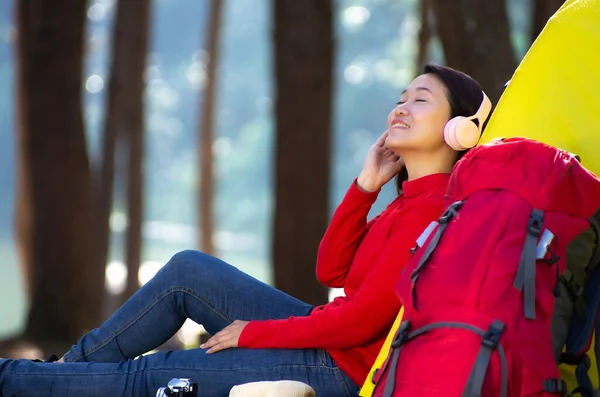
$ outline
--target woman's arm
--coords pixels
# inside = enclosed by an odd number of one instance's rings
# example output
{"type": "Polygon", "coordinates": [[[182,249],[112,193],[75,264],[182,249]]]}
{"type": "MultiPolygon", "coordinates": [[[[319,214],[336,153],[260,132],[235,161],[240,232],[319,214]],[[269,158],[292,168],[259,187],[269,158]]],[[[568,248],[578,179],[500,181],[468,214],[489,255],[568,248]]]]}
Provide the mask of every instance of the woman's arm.
{"type": "Polygon", "coordinates": [[[320,244],[317,257],[316,276],[320,283],[332,288],[339,288],[343,286],[357,249],[369,228],[378,217],[367,223],[368,214],[380,191],[364,192],[358,188],[355,180],[348,190],[344,198],[336,210],[329,226],[320,244]]]}
{"type": "Polygon", "coordinates": [[[410,250],[414,245],[417,238],[430,222],[441,215],[442,204],[440,199],[439,205],[428,205],[417,209],[397,221],[391,236],[373,268],[351,299],[339,300],[337,306],[330,304],[306,317],[291,317],[283,320],[251,321],[244,329],[239,340],[239,347],[262,348],[308,348],[341,349],[350,348],[366,344],[378,336],[387,332],[400,308],[400,303],[395,293],[394,288],[401,271],[410,258],[410,250]]]}
{"type": "Polygon", "coordinates": [[[371,224],[375,222],[376,218],[369,223],[366,221],[368,213],[382,187],[398,173],[403,166],[403,160],[385,147],[385,141],[388,135],[386,130],[377,140],[369,150],[360,174],[348,191],[344,199],[336,211],[329,227],[319,247],[316,270],[317,278],[321,283],[329,287],[336,288],[343,287],[357,249],[371,224]]]}

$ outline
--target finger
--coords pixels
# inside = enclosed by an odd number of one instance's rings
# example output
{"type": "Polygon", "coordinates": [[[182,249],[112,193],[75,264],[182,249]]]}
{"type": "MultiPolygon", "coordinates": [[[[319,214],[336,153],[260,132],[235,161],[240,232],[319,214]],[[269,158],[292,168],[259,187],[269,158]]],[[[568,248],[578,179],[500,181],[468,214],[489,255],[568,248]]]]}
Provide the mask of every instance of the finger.
{"type": "Polygon", "coordinates": [[[222,343],[219,343],[206,351],[206,354],[212,354],[214,353],[222,350],[226,348],[224,347],[223,347],[222,343]]]}
{"type": "Polygon", "coordinates": [[[384,148],[383,153],[384,156],[389,157],[399,157],[393,151],[388,148],[384,148]]]}
{"type": "Polygon", "coordinates": [[[385,141],[388,135],[389,135],[389,131],[387,129],[377,140],[375,143],[375,145],[380,147],[384,147],[385,141]]]}
{"type": "Polygon", "coordinates": [[[217,343],[214,339],[214,337],[212,337],[209,339],[204,343],[199,346],[202,350],[203,349],[209,348],[213,346],[217,343]]]}
{"type": "Polygon", "coordinates": [[[396,154],[390,151],[389,152],[385,152],[383,156],[385,160],[395,162],[396,160],[397,162],[400,157],[396,154]]]}
{"type": "Polygon", "coordinates": [[[206,351],[206,354],[210,354],[227,349],[233,347],[234,347],[234,345],[231,340],[227,340],[229,341],[223,341],[206,351]]]}
{"type": "Polygon", "coordinates": [[[216,345],[221,342],[224,338],[224,336],[219,332],[207,340],[204,344],[200,345],[200,348],[209,348],[216,345]]]}

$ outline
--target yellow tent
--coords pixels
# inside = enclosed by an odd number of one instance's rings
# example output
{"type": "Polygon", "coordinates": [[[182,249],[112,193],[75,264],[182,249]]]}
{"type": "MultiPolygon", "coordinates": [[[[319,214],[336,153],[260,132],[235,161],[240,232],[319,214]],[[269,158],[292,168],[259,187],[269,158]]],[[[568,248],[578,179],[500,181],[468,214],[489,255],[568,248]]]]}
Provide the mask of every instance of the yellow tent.
{"type": "MultiPolygon", "coordinates": [[[[535,139],[579,155],[584,166],[598,175],[600,171],[600,0],[567,0],[549,21],[520,64],[498,104],[489,122],[481,143],[486,143],[496,138],[518,136],[535,139]]],[[[373,388],[371,380],[373,370],[380,367],[387,356],[392,338],[400,323],[401,311],[361,391],[360,396],[371,396],[373,388]]],[[[561,374],[571,390],[576,386],[573,367],[561,366],[561,374]]],[[[598,387],[597,367],[593,364],[590,373],[594,386],[598,387]]],[[[595,358],[591,348],[590,357],[595,364],[595,358]]]]}
{"type": "Polygon", "coordinates": [[[482,139],[482,143],[501,137],[520,136],[538,140],[579,155],[584,165],[596,174],[600,174],[600,92],[600,0],[568,0],[550,20],[517,69],[492,115],[482,139]]]}

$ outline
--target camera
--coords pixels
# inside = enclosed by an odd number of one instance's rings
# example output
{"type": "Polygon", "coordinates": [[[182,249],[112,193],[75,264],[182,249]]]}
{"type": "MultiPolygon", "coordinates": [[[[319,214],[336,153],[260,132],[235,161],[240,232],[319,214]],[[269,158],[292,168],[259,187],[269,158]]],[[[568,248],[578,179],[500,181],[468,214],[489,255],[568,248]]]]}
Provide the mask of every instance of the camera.
{"type": "Polygon", "coordinates": [[[170,381],[169,381],[166,387],[162,387],[157,390],[156,397],[198,397],[198,385],[185,378],[174,378],[170,381]]]}

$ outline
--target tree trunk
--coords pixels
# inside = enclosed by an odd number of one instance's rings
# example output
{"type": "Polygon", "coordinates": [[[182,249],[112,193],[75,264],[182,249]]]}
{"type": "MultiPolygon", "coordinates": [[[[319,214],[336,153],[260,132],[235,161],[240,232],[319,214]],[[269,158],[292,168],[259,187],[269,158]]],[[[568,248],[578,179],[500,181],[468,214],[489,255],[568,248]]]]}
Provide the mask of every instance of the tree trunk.
{"type": "Polygon", "coordinates": [[[420,6],[420,20],[421,24],[418,36],[418,50],[416,66],[416,74],[419,74],[428,61],[429,42],[431,37],[430,18],[430,11],[431,9],[430,0],[422,0],[419,2],[420,6]]]}
{"type": "Polygon", "coordinates": [[[27,174],[23,181],[27,184],[22,191],[29,197],[24,198],[31,226],[24,228],[28,251],[26,268],[31,269],[31,304],[24,336],[41,343],[73,342],[85,328],[88,316],[93,315],[85,286],[89,276],[91,217],[91,185],[81,106],[82,68],[86,3],[79,0],[19,0],[16,6],[19,37],[17,51],[19,63],[17,88],[19,101],[18,105],[20,154],[27,174]]]}
{"type": "Polygon", "coordinates": [[[332,0],[273,0],[274,20],[276,103],[275,213],[272,248],[276,287],[308,303],[317,304],[327,302],[327,290],[316,281],[314,266],[317,249],[329,219],[328,203],[330,164],[332,98],[333,84],[332,77],[334,48],[332,0]]]}
{"type": "Polygon", "coordinates": [[[122,300],[124,301],[136,292],[139,287],[138,276],[141,259],[143,208],[144,113],[144,75],[148,43],[148,36],[150,9],[150,0],[139,0],[134,2],[121,1],[118,5],[115,50],[120,57],[115,61],[114,70],[118,75],[120,90],[116,93],[119,97],[119,108],[114,110],[118,115],[117,134],[122,134],[128,149],[128,171],[127,206],[128,220],[126,254],[126,262],[128,271],[126,287],[122,300]]]}
{"type": "Polygon", "coordinates": [[[116,2],[117,11],[111,45],[112,53],[109,82],[109,87],[106,98],[106,117],[104,121],[104,129],[102,137],[102,151],[101,160],[95,173],[94,194],[95,237],[94,242],[93,271],[96,277],[102,280],[102,285],[95,285],[93,292],[99,297],[102,316],[108,315],[111,308],[105,307],[107,303],[106,294],[104,286],[105,273],[110,251],[110,217],[112,210],[114,187],[115,163],[115,153],[117,145],[117,140],[123,141],[124,130],[122,110],[124,106],[122,92],[123,88],[129,81],[127,68],[130,51],[125,45],[127,38],[127,28],[123,18],[122,6],[124,2],[116,2]]]}
{"type": "Polygon", "coordinates": [[[470,56],[471,46],[468,45],[469,41],[469,36],[465,27],[466,23],[466,19],[461,6],[462,0],[430,0],[430,5],[434,15],[436,32],[441,41],[446,65],[459,70],[465,72],[470,68],[470,64],[469,60],[470,56]]]}
{"type": "Polygon", "coordinates": [[[468,25],[473,27],[469,31],[473,49],[470,68],[470,73],[485,89],[493,103],[497,103],[504,89],[505,84],[511,77],[517,66],[516,56],[511,41],[509,24],[505,0],[487,0],[483,2],[478,0],[471,0],[471,4],[466,7],[468,25]]]}
{"type": "Polygon", "coordinates": [[[214,232],[214,164],[213,148],[214,136],[214,111],[216,99],[216,69],[219,59],[220,26],[223,2],[222,0],[210,0],[209,7],[206,41],[205,48],[209,55],[209,61],[207,67],[206,82],[202,103],[201,113],[202,120],[200,124],[199,139],[200,169],[199,220],[199,246],[202,251],[210,255],[215,255],[215,249],[212,239],[214,232]]]}
{"type": "Polygon", "coordinates": [[[516,57],[511,43],[509,26],[505,0],[488,0],[484,1],[474,0],[432,0],[432,6],[435,16],[437,33],[441,40],[447,65],[469,74],[481,84],[493,103],[497,103],[504,89],[504,85],[514,72],[517,66],[516,57]]]}
{"type": "Polygon", "coordinates": [[[531,31],[530,36],[532,44],[541,32],[552,15],[561,7],[565,0],[534,0],[532,12],[531,31]]]}
{"type": "Polygon", "coordinates": [[[32,197],[29,189],[30,183],[30,168],[24,152],[24,143],[25,135],[23,131],[24,127],[24,120],[26,113],[26,96],[21,83],[24,73],[24,62],[22,61],[23,49],[23,45],[17,45],[18,54],[17,59],[20,64],[16,69],[15,74],[17,75],[18,85],[15,93],[16,101],[15,112],[16,110],[17,129],[16,140],[18,151],[18,163],[16,180],[17,182],[17,187],[15,203],[14,222],[17,251],[20,262],[20,268],[23,279],[23,286],[27,300],[31,303],[33,296],[33,274],[31,253],[32,249],[31,244],[30,237],[32,226],[32,221],[31,217],[32,213],[31,202],[32,197]]]}

